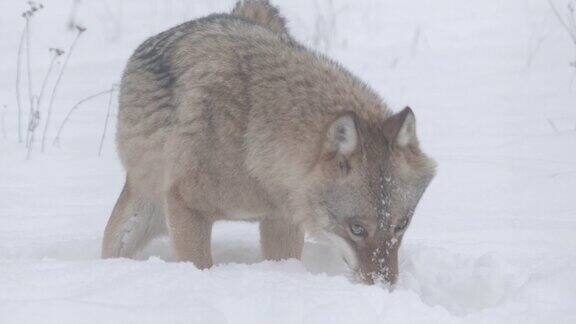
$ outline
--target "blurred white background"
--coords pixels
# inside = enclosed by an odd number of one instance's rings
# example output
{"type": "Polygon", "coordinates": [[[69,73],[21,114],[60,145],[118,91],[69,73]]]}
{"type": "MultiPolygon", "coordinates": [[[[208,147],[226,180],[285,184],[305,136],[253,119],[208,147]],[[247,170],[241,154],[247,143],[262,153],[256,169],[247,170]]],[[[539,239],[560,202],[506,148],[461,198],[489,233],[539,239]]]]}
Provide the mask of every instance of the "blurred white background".
{"type": "Polygon", "coordinates": [[[114,128],[117,92],[107,93],[118,81],[131,52],[146,38],[182,22],[216,12],[230,12],[234,0],[135,0],[47,1],[29,20],[29,39],[22,36],[27,22],[20,15],[30,7],[25,1],[3,0],[0,4],[0,260],[0,322],[70,322],[334,323],[421,322],[574,323],[576,317],[576,41],[569,35],[576,32],[568,5],[576,1],[513,0],[467,1],[446,0],[272,1],[287,19],[294,38],[340,62],[376,90],[395,111],[409,104],[416,114],[421,145],[439,164],[438,174],[421,203],[401,249],[400,283],[394,293],[349,282],[339,258],[327,247],[308,241],[303,262],[262,263],[259,253],[257,230],[254,224],[218,223],[214,237],[216,268],[200,272],[190,264],[166,262],[171,260],[168,243],[161,239],[141,254],[142,261],[98,259],[103,229],[123,182],[123,171],[114,151],[114,128]],[[31,94],[35,101],[43,93],[36,126],[29,134],[31,94]],[[18,142],[17,86],[21,97],[20,111],[23,142],[33,133],[32,146],[18,142]],[[67,52],[57,58],[42,93],[42,88],[53,54],[48,48],[59,48],[67,52]],[[53,91],[57,83],[43,153],[40,147],[53,91]],[[79,36],[59,81],[59,75],[77,33],[74,24],[88,29],[79,36]],[[56,147],[52,145],[60,126],[73,108],[56,147]],[[20,73],[17,68],[21,38],[20,73]]]}

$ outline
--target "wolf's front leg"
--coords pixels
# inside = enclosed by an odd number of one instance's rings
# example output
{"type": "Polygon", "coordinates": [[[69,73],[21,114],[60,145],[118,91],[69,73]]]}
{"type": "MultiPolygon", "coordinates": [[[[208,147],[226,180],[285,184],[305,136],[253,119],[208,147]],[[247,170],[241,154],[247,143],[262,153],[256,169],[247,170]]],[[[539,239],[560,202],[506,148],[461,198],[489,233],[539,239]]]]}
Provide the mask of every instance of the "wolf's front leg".
{"type": "Polygon", "coordinates": [[[301,225],[297,225],[286,219],[264,219],[260,224],[260,239],[263,256],[268,260],[279,260],[293,258],[300,259],[302,252],[304,240],[304,231],[301,225]]]}
{"type": "Polygon", "coordinates": [[[213,222],[201,212],[189,208],[179,195],[172,192],[168,194],[166,201],[167,209],[167,222],[173,250],[178,261],[191,261],[200,269],[210,268],[213,264],[211,253],[211,234],[213,222]]]}

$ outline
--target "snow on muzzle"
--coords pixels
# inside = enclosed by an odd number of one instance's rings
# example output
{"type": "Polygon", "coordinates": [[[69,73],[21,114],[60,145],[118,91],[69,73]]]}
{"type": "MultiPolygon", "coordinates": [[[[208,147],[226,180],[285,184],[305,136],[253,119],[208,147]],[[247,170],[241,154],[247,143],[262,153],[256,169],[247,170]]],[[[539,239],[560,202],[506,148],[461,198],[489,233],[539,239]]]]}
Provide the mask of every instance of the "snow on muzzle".
{"type": "Polygon", "coordinates": [[[339,235],[329,232],[324,232],[326,236],[339,251],[343,259],[352,271],[354,271],[355,277],[365,283],[371,285],[380,282],[387,284],[391,287],[396,283],[398,275],[398,249],[400,245],[400,240],[393,236],[384,235],[384,237],[378,238],[370,238],[360,241],[355,241],[347,237],[343,237],[339,235]]]}
{"type": "Polygon", "coordinates": [[[381,282],[386,283],[392,287],[396,283],[398,276],[398,252],[400,244],[399,240],[394,237],[388,237],[381,239],[367,240],[363,246],[359,246],[356,250],[357,262],[357,274],[362,281],[370,285],[381,282]]]}

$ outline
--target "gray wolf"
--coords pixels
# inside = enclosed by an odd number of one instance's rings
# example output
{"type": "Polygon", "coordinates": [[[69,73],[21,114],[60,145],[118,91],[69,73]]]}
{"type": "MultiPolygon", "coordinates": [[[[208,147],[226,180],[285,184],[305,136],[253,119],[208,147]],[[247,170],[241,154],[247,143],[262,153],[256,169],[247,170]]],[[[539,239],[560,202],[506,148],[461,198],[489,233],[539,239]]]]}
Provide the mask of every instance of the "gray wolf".
{"type": "Polygon", "coordinates": [[[193,262],[201,270],[213,266],[210,244],[212,224],[219,220],[259,220],[262,254],[269,261],[301,257],[305,234],[323,236],[339,249],[352,271],[368,285],[380,280],[395,283],[398,273],[398,249],[418,202],[434,175],[436,164],[421,151],[416,134],[416,119],[410,107],[394,114],[373,90],[337,63],[299,44],[289,33],[284,19],[268,1],[239,1],[231,14],[217,14],[185,23],[150,38],[137,48],[126,67],[121,84],[116,138],[118,153],[126,171],[125,184],[105,230],[101,257],[131,257],[152,238],[167,233],[177,260],[193,262]]]}

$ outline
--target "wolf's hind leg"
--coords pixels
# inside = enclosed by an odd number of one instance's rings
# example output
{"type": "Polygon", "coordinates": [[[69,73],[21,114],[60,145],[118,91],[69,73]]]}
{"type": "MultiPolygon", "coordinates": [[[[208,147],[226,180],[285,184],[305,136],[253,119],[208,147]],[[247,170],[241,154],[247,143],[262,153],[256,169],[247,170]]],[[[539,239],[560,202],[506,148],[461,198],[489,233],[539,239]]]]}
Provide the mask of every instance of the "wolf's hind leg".
{"type": "Polygon", "coordinates": [[[139,251],[153,238],[165,231],[164,219],[161,207],[140,197],[136,197],[133,191],[129,187],[128,182],[126,182],[105,229],[102,247],[102,258],[129,257],[133,257],[139,251]]]}
{"type": "Polygon", "coordinates": [[[292,258],[300,259],[304,242],[304,231],[302,227],[284,219],[264,219],[260,224],[260,237],[261,247],[263,255],[266,260],[280,260],[292,258]]]}
{"type": "Polygon", "coordinates": [[[166,202],[167,206],[167,220],[173,251],[178,261],[192,261],[197,268],[202,269],[210,268],[213,264],[211,253],[211,234],[213,222],[202,212],[187,207],[185,202],[178,198],[181,197],[172,190],[167,196],[166,202]]]}

